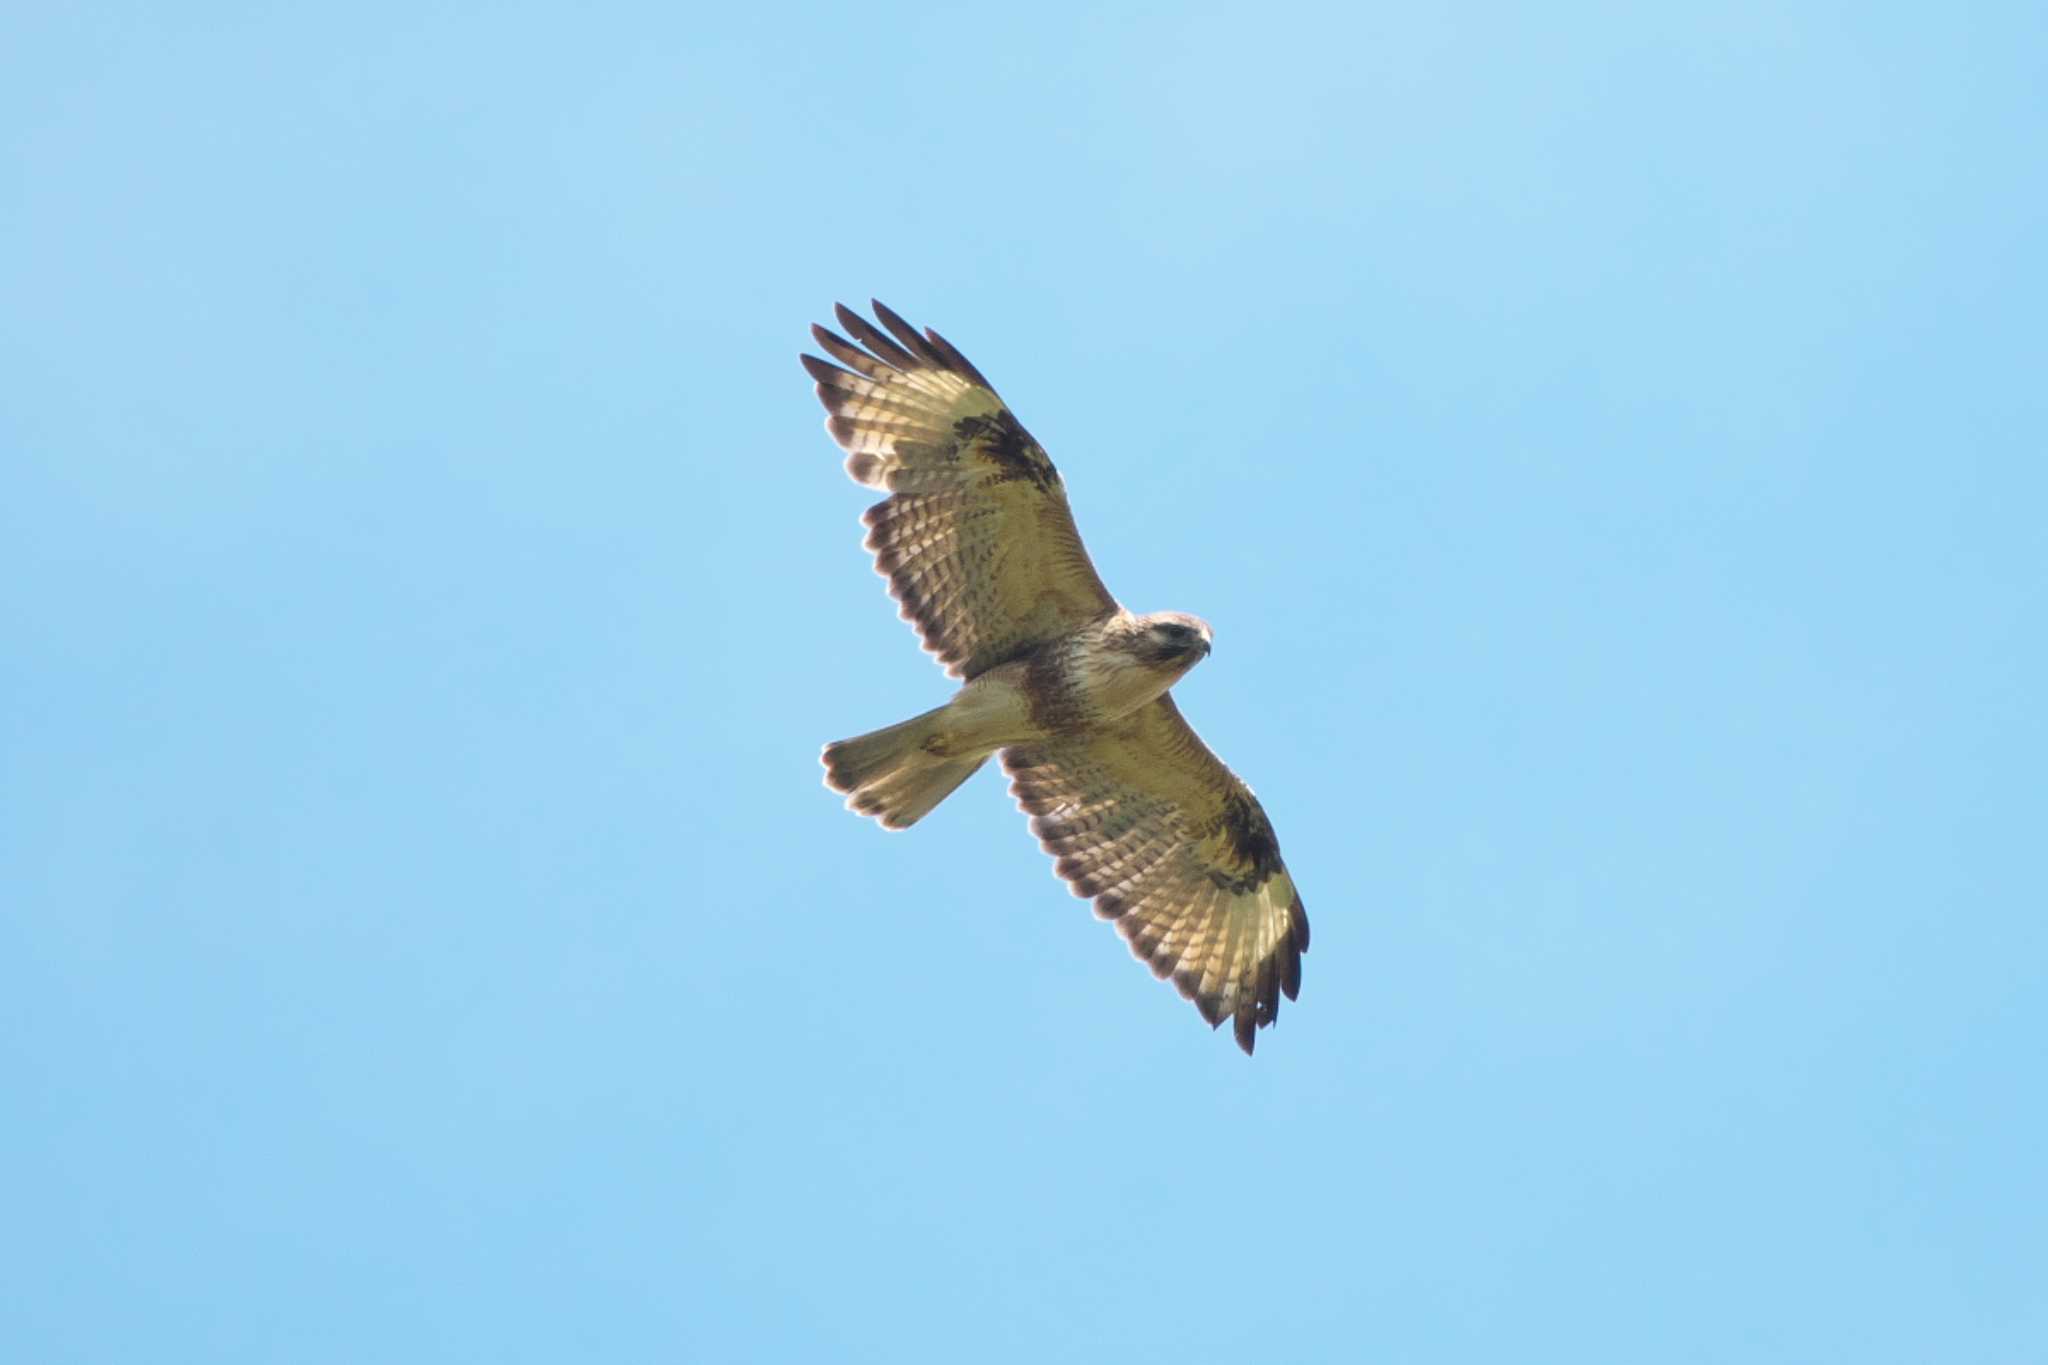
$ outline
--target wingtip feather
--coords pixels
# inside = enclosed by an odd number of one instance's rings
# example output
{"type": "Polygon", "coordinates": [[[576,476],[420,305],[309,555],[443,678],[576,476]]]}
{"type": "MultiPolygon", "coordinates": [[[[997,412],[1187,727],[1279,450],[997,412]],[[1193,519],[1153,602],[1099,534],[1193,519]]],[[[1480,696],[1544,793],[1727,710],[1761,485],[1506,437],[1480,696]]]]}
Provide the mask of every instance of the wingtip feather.
{"type": "Polygon", "coordinates": [[[918,357],[891,338],[866,318],[842,304],[835,306],[835,317],[853,338],[865,346],[876,357],[900,370],[910,370],[919,367],[918,357]]]}
{"type": "Polygon", "coordinates": [[[926,365],[940,369],[947,369],[946,358],[919,331],[893,310],[889,308],[878,299],[871,299],[871,306],[876,316],[904,347],[926,365]]]}
{"type": "Polygon", "coordinates": [[[995,393],[993,386],[962,353],[935,330],[929,327],[923,332],[931,344],[943,357],[948,367],[963,375],[990,392],[995,393]]]}
{"type": "Polygon", "coordinates": [[[802,366],[818,384],[821,400],[829,388],[837,387],[846,379],[854,378],[850,372],[839,366],[809,353],[800,353],[799,359],[802,366]]]}

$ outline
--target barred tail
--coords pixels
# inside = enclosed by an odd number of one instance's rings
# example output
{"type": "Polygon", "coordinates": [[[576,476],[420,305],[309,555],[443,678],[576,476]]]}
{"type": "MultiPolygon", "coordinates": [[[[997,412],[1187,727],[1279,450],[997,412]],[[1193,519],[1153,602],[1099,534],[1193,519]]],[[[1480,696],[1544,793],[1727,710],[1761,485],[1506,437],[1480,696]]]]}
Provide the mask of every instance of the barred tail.
{"type": "Polygon", "coordinates": [[[954,756],[932,752],[942,735],[942,716],[947,708],[941,707],[907,721],[863,735],[825,745],[821,758],[826,770],[825,785],[848,795],[847,808],[874,817],[891,830],[908,828],[942,802],[986,761],[987,751],[954,756]]]}

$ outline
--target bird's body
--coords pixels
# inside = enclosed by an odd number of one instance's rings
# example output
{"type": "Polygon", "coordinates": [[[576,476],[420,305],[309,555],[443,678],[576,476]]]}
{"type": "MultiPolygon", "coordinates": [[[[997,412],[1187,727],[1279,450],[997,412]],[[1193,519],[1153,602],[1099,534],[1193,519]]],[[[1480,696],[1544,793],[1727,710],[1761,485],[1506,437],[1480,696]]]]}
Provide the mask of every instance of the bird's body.
{"type": "Polygon", "coordinates": [[[1213,645],[1208,623],[1178,612],[1133,615],[1107,593],[1082,547],[1057,470],[977,371],[935,332],[919,333],[877,302],[887,334],[842,306],[837,317],[866,350],[821,327],[813,334],[840,365],[804,356],[854,480],[893,492],[866,514],[869,549],[925,644],[964,684],[949,702],[910,720],[825,747],[826,780],[854,809],[898,830],[918,821],[998,752],[1020,803],[1063,878],[1118,927],[1137,955],[1189,997],[1213,1025],[1232,1017],[1238,1045],[1251,1053],[1256,1030],[1277,1016],[1279,994],[1295,997],[1309,925],[1264,813],[1247,787],[1201,743],[1166,693],[1213,645]]]}
{"type": "Polygon", "coordinates": [[[1211,648],[1207,624],[1174,612],[1139,618],[1119,608],[971,678],[948,703],[902,725],[826,747],[827,784],[852,795],[852,807],[894,829],[909,828],[998,750],[1099,731],[1159,697],[1211,648]]]}

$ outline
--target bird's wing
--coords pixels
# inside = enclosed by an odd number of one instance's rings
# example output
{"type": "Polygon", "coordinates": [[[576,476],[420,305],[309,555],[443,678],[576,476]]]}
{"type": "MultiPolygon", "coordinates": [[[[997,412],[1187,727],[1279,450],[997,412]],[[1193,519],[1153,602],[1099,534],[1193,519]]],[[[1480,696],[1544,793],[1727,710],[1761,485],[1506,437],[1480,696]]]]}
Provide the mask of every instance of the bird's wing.
{"type": "Polygon", "coordinates": [[[1010,748],[1002,756],[1016,797],[1060,876],[1104,918],[1113,920],[1134,954],[1175,985],[1213,1027],[1231,1017],[1238,1046],[1251,1054],[1257,1029],[1274,1021],[1281,993],[1294,1000],[1310,932],[1302,902],[1282,861],[1271,825],[1251,791],[1196,735],[1169,697],[1163,696],[1102,731],[1010,748]]]}
{"type": "Polygon", "coordinates": [[[1116,604],[1091,565],[1074,524],[1060,477],[1050,460],[976,369],[934,331],[919,332],[877,301],[873,306],[888,334],[842,305],[836,318],[860,345],[820,326],[812,334],[837,365],[807,354],[801,358],[828,413],[827,428],[848,454],[846,469],[855,481],[893,494],[866,512],[867,546],[922,641],[955,676],[970,678],[1116,609],[1116,604]]]}

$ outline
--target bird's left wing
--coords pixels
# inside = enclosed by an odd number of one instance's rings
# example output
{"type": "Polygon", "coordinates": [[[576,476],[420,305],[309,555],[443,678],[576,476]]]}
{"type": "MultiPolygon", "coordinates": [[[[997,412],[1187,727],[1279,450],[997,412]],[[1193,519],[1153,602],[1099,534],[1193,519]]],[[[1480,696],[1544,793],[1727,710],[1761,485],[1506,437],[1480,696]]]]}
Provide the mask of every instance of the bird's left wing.
{"type": "Polygon", "coordinates": [[[827,428],[848,454],[845,467],[855,481],[893,494],[867,511],[867,546],[923,642],[956,677],[970,678],[1114,611],[1117,605],[1095,572],[1075,527],[1061,478],[1049,458],[978,371],[935,331],[920,332],[877,301],[873,306],[886,331],[841,305],[835,316],[859,344],[819,326],[812,335],[838,365],[807,354],[801,358],[829,415],[827,428]]]}
{"type": "Polygon", "coordinates": [[[1096,915],[1113,920],[1134,954],[1191,1000],[1212,1027],[1230,1017],[1238,1046],[1251,1054],[1257,1029],[1274,1022],[1281,994],[1296,999],[1310,931],[1302,902],[1280,857],[1272,828],[1252,791],[1197,737],[1169,696],[1162,696],[1106,730],[1010,748],[1002,755],[1016,797],[1059,874],[1079,896],[1093,898],[1096,915]]]}

